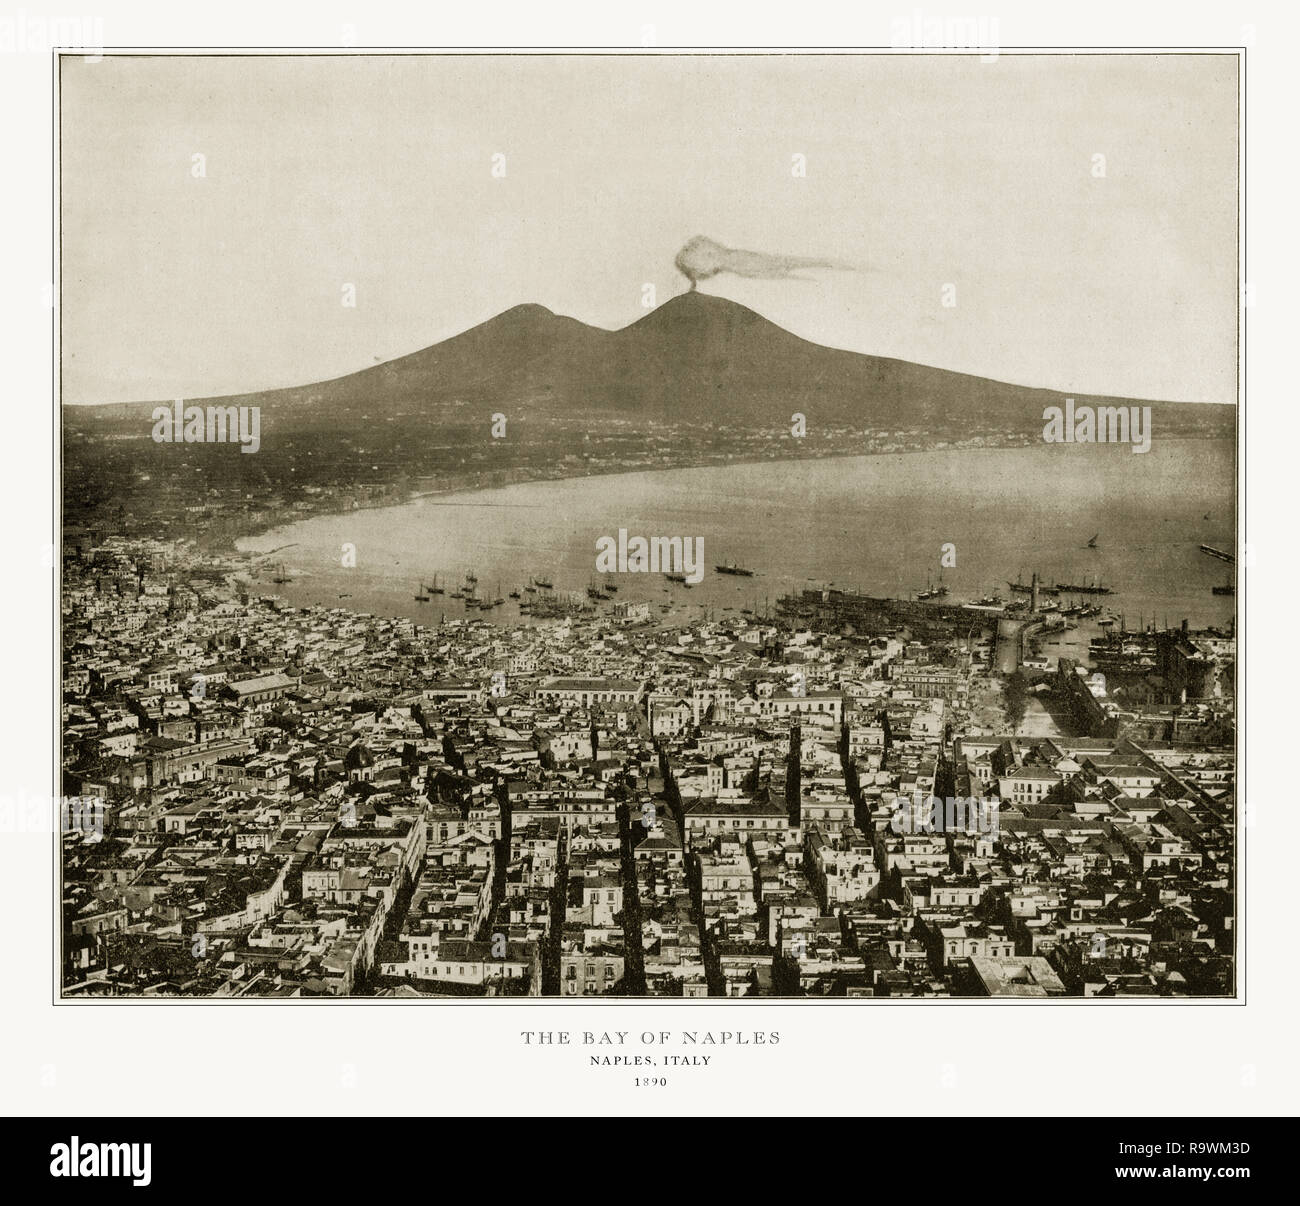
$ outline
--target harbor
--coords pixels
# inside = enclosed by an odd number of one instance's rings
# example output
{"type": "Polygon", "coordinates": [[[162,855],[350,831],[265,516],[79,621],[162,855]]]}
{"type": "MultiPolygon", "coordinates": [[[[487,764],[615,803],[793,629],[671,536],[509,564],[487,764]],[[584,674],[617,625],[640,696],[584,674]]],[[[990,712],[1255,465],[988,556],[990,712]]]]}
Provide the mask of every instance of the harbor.
{"type": "Polygon", "coordinates": [[[656,615],[771,613],[778,598],[810,589],[846,590],[933,607],[958,606],[1003,610],[1030,603],[1030,577],[1039,573],[1039,611],[1089,628],[1112,616],[1167,615],[1200,626],[1225,624],[1233,616],[1234,598],[1212,589],[1225,584],[1221,564],[1199,546],[1232,547],[1231,514],[1203,522],[1202,489],[1186,485],[1192,463],[1207,485],[1232,479],[1231,446],[1218,440],[1159,443],[1144,460],[1152,488],[1135,484],[1103,454],[1078,449],[1099,462],[1089,496],[1073,498],[1057,472],[1061,449],[955,450],[926,455],[924,463],[947,484],[939,494],[916,477],[922,461],[909,453],[843,458],[783,465],[779,478],[768,465],[738,465],[538,482],[445,496],[457,506],[429,506],[419,499],[395,506],[302,520],[238,542],[240,548],[258,555],[262,581],[294,605],[331,605],[345,592],[355,609],[432,623],[470,613],[500,624],[544,622],[584,604],[611,610],[620,601],[645,602],[656,615]],[[705,574],[692,586],[684,574],[594,573],[596,537],[633,521],[639,530],[696,532],[705,542],[705,574]],[[1145,516],[1139,525],[1107,525],[1106,509],[1088,503],[1094,495],[1114,510],[1145,516]],[[989,475],[1012,483],[998,499],[977,490],[989,475]],[[341,566],[337,552],[344,541],[356,544],[357,566],[341,566]],[[956,545],[956,566],[939,566],[943,542],[956,545]],[[579,595],[582,604],[542,600],[548,592],[579,595]],[[1069,522],[1043,523],[1039,515],[1069,512],[1069,522]],[[843,513],[834,524],[824,518],[832,507],[843,513]],[[1061,588],[1103,586],[1108,593],[1061,588]]]}

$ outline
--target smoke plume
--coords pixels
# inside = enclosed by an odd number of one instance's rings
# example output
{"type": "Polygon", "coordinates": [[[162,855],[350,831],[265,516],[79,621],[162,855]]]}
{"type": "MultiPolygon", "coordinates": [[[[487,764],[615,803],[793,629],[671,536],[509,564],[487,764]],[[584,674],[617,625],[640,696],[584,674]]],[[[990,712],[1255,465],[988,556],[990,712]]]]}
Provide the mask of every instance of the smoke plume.
{"type": "Polygon", "coordinates": [[[700,281],[724,273],[755,279],[808,279],[796,276],[797,269],[826,268],[830,269],[847,268],[846,264],[821,258],[771,254],[727,247],[703,236],[695,236],[684,245],[675,258],[675,266],[690,282],[692,292],[700,281]]]}

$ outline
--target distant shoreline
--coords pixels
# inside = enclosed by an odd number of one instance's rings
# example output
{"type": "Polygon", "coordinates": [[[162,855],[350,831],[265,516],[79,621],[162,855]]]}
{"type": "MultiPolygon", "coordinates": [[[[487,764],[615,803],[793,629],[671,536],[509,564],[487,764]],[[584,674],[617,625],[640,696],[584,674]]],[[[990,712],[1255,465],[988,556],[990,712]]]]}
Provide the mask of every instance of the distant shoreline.
{"type": "MultiPolygon", "coordinates": [[[[560,476],[530,473],[525,469],[521,475],[508,482],[458,484],[436,489],[415,491],[403,499],[362,503],[346,509],[325,509],[304,513],[280,522],[258,526],[231,538],[231,549],[241,551],[236,542],[259,537],[292,524],[318,518],[343,517],[358,512],[405,506],[415,501],[463,494],[468,495],[546,482],[578,482],[594,478],[700,469],[766,465],[794,461],[823,461],[871,457],[932,455],[956,452],[1004,452],[1048,446],[1039,441],[990,445],[954,445],[942,448],[869,449],[864,451],[830,452],[784,458],[776,456],[719,461],[706,460],[669,466],[613,467],[582,474],[567,473],[560,476]]],[[[1205,434],[1201,435],[1179,435],[1162,442],[1183,443],[1212,441],[1236,442],[1229,436],[1205,434]]]]}

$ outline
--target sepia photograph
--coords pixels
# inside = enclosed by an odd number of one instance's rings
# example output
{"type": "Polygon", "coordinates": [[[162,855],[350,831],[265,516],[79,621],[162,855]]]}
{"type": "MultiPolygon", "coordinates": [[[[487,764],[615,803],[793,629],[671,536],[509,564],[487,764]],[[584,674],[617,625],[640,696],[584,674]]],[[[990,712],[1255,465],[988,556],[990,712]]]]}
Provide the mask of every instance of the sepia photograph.
{"type": "Polygon", "coordinates": [[[966,53],[931,52],[905,15],[898,51],[113,51],[56,55],[58,813],[52,961],[58,1003],[683,1003],[723,1008],[685,1049],[772,1044],[773,1026],[733,1012],[776,1000],[828,1006],[1228,1004],[1242,997],[1238,768],[1242,83],[1239,50],[1019,51],[975,35],[966,53]]]}

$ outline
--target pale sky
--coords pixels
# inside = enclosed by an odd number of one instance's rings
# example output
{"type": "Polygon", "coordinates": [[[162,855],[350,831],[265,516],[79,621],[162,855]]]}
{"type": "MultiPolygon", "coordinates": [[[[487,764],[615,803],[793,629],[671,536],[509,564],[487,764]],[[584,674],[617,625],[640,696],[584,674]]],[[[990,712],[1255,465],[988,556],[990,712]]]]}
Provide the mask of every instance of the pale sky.
{"type": "Polygon", "coordinates": [[[643,285],[653,284],[659,304],[685,288],[672,258],[694,234],[746,250],[849,261],[857,271],[806,270],[807,280],[708,279],[701,290],[733,298],[811,341],[1059,390],[1181,401],[1236,401],[1237,60],[1229,55],[1002,57],[995,62],[940,56],[112,58],[62,60],[62,317],[65,403],[207,396],[302,384],[348,373],[425,347],[525,301],[611,329],[643,316],[643,285]],[[344,284],[355,285],[356,308],[342,306],[344,284]],[[205,156],[205,178],[192,175],[193,155],[205,156]],[[491,174],[495,154],[505,155],[505,178],[491,174]],[[944,285],[955,285],[956,306],[942,306],[944,285]],[[793,155],[805,156],[806,176],[792,175],[793,155]]]}

